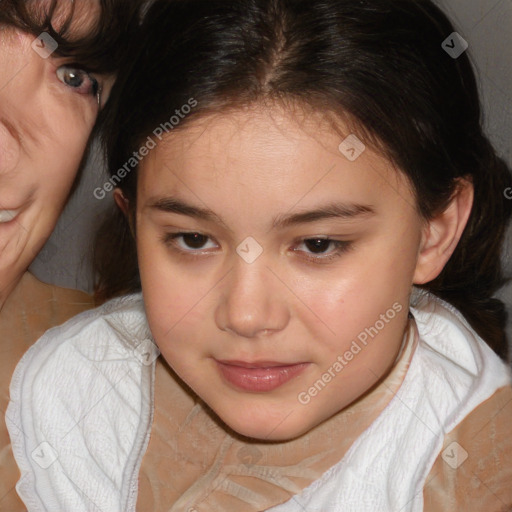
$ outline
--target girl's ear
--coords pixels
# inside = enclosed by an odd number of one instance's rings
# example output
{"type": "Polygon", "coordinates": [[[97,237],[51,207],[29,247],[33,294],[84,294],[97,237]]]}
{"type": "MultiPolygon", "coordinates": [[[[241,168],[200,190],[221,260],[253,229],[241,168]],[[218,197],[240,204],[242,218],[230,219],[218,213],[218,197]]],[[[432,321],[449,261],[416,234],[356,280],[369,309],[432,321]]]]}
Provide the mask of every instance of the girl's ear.
{"type": "Polygon", "coordinates": [[[455,193],[448,207],[442,212],[427,223],[424,229],[413,281],[414,284],[425,284],[435,279],[441,272],[455,250],[465,228],[471,212],[474,198],[474,188],[472,182],[465,179],[460,179],[455,193]]]}
{"type": "Polygon", "coordinates": [[[135,221],[134,212],[130,210],[130,203],[128,199],[124,195],[120,188],[114,188],[114,199],[117,205],[127,219],[130,231],[135,240],[135,221]]]}
{"type": "Polygon", "coordinates": [[[115,202],[119,208],[123,213],[126,216],[128,216],[129,208],[129,202],[124,195],[121,189],[119,188],[115,188],[113,193],[115,202]]]}

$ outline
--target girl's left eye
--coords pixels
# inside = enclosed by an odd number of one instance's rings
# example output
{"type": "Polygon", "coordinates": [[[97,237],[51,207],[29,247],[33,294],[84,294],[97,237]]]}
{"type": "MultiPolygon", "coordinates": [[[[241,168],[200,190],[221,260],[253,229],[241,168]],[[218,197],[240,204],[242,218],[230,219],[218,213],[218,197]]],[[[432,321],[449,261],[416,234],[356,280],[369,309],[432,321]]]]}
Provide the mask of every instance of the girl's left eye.
{"type": "MultiPolygon", "coordinates": [[[[179,253],[187,253],[192,256],[200,250],[208,249],[205,245],[209,238],[208,236],[195,232],[181,232],[179,233],[168,233],[164,235],[163,240],[164,244],[171,247],[179,253]],[[181,238],[185,244],[185,248],[176,241],[181,238]]],[[[307,256],[306,259],[319,263],[332,260],[348,250],[351,246],[351,242],[335,240],[328,238],[319,237],[304,239],[301,241],[301,245],[305,245],[313,254],[325,254],[327,249],[333,244],[334,250],[330,252],[327,256],[307,256]]],[[[305,252],[300,250],[294,249],[295,252],[305,252]]]]}
{"type": "Polygon", "coordinates": [[[89,73],[79,68],[68,65],[63,65],[58,68],[56,72],[57,78],[66,85],[75,90],[79,93],[96,97],[100,89],[98,81],[89,73]]]}
{"type": "Polygon", "coordinates": [[[327,248],[334,244],[334,251],[332,251],[326,256],[314,257],[309,256],[306,258],[318,263],[322,263],[326,261],[330,261],[340,256],[351,248],[351,242],[347,241],[334,240],[329,238],[318,237],[316,238],[304,239],[302,242],[308,249],[313,251],[312,254],[324,254],[327,248]]]}

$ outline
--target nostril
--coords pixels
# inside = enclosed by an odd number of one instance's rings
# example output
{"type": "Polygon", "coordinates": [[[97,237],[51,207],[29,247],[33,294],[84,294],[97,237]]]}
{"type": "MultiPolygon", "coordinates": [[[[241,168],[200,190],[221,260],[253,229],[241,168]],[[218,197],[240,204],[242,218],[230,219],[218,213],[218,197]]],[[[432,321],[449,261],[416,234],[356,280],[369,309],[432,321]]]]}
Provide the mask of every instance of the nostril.
{"type": "Polygon", "coordinates": [[[11,172],[16,168],[20,157],[20,144],[15,129],[5,120],[0,120],[0,174],[3,174],[11,172]]]}

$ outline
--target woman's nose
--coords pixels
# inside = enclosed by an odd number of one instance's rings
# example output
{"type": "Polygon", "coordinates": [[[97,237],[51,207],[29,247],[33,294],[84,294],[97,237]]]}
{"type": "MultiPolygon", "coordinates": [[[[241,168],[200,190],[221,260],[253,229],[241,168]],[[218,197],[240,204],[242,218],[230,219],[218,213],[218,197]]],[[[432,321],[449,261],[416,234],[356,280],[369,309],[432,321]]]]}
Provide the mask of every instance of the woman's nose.
{"type": "Polygon", "coordinates": [[[6,120],[0,118],[0,175],[4,175],[12,173],[16,169],[20,156],[20,144],[15,131],[11,124],[6,120]]]}
{"type": "Polygon", "coordinates": [[[285,328],[289,320],[289,312],[287,303],[286,288],[275,276],[265,263],[259,260],[257,263],[249,264],[241,260],[235,266],[228,276],[222,291],[221,299],[216,312],[216,321],[219,328],[245,338],[254,338],[267,335],[285,328]]]}

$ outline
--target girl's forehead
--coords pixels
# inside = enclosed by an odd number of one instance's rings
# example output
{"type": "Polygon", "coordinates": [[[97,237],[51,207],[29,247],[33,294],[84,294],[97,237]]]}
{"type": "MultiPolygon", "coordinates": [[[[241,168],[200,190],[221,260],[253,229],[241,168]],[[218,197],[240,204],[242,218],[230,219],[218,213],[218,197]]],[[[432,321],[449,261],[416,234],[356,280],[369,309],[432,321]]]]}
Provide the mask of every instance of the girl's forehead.
{"type": "Polygon", "coordinates": [[[229,197],[234,193],[245,196],[248,202],[281,203],[284,208],[292,199],[315,202],[315,197],[334,200],[338,198],[347,203],[396,202],[399,196],[404,196],[409,203],[414,204],[409,185],[389,160],[349,130],[347,125],[339,124],[337,131],[321,115],[297,118],[295,114],[280,110],[255,109],[229,112],[223,115],[217,114],[193,121],[179,129],[166,135],[142,163],[140,185],[143,195],[154,196],[165,190],[168,194],[182,193],[191,198],[195,195],[209,198],[202,201],[207,204],[213,200],[228,207],[229,197]]]}
{"type": "Polygon", "coordinates": [[[358,145],[358,153],[369,144],[363,143],[354,132],[353,124],[338,118],[333,123],[333,117],[312,109],[286,108],[277,103],[271,106],[258,104],[242,109],[230,109],[225,112],[218,112],[197,117],[189,121],[185,120],[183,126],[163,134],[158,145],[160,150],[156,153],[161,156],[172,155],[176,157],[197,158],[205,154],[215,153],[218,157],[229,158],[231,153],[255,151],[261,149],[259,157],[265,156],[265,152],[271,151],[270,156],[277,152],[282,156],[288,152],[288,157],[303,156],[312,150],[338,156],[341,142],[349,137],[358,145]]]}

